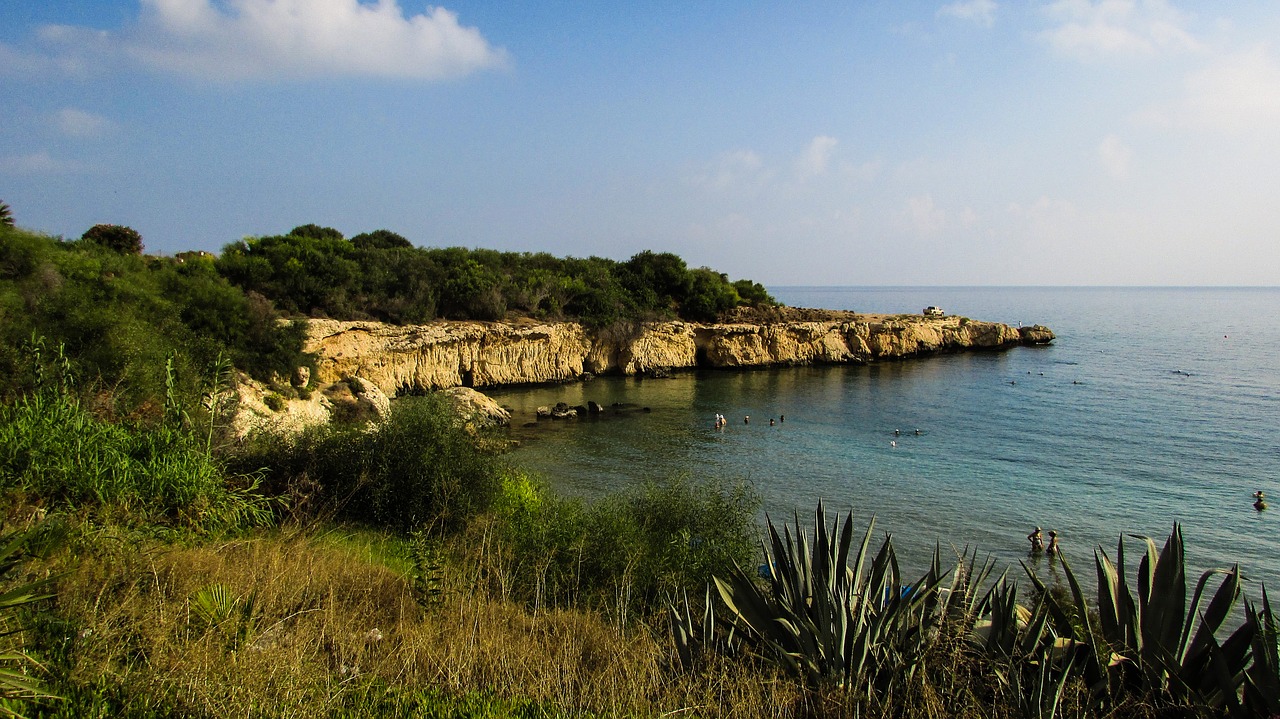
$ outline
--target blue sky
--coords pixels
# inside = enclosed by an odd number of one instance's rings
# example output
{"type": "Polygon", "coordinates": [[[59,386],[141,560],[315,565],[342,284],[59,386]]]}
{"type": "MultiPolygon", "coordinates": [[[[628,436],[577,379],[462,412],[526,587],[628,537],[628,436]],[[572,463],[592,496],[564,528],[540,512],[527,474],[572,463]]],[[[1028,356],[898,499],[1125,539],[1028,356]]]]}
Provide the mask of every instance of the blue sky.
{"type": "Polygon", "coordinates": [[[20,226],[74,238],[97,222],[124,223],[142,232],[149,253],[218,248],[246,236],[275,234],[311,221],[352,234],[387,227],[424,246],[464,246],[624,259],[643,249],[678,252],[691,263],[770,284],[953,285],[1278,285],[1280,269],[1280,5],[1269,2],[1182,3],[1160,0],[960,0],[956,2],[449,2],[326,0],[13,0],[0,4],[0,192],[20,226]]]}

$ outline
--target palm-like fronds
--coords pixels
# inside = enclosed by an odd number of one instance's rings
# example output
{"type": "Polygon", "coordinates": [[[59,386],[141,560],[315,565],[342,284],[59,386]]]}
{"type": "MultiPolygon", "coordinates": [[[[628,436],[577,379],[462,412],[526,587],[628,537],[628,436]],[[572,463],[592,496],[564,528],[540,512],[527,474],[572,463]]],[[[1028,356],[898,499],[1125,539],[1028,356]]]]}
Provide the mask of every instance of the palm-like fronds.
{"type": "MultiPolygon", "coordinates": [[[[40,666],[22,650],[18,635],[27,629],[18,613],[30,605],[53,597],[52,585],[57,576],[48,576],[30,580],[20,581],[0,594],[0,699],[48,699],[57,697],[47,690],[40,681],[31,675],[30,669],[40,666]]],[[[63,542],[66,535],[65,526],[54,520],[48,520],[29,529],[0,537],[0,578],[10,578],[28,559],[45,554],[63,542]]],[[[20,716],[11,708],[0,703],[0,713],[12,716],[20,716]]]]}

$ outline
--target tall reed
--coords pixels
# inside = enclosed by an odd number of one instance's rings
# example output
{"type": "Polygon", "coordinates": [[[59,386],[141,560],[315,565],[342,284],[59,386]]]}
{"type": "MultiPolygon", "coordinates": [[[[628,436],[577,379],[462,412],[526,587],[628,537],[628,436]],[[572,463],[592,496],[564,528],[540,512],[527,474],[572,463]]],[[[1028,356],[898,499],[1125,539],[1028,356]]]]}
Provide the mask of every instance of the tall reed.
{"type": "MultiPolygon", "coordinates": [[[[37,373],[37,386],[10,405],[0,406],[0,490],[20,491],[48,507],[83,508],[106,513],[130,522],[159,522],[215,531],[263,523],[271,517],[265,501],[256,491],[258,478],[252,475],[227,477],[206,436],[189,427],[171,391],[164,420],[157,426],[112,423],[96,417],[80,402],[67,366],[59,353],[37,373]]],[[[32,349],[38,359],[38,344],[32,349]]]]}

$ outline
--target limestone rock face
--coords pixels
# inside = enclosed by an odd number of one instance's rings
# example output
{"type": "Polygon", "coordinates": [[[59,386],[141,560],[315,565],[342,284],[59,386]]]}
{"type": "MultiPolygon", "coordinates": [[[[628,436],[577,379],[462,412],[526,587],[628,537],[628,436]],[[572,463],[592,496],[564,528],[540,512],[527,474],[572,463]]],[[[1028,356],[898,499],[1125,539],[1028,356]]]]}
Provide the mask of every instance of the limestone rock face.
{"type": "Polygon", "coordinates": [[[1040,325],[1022,326],[1018,330],[1022,339],[1023,343],[1036,345],[1041,344],[1047,344],[1051,342],[1055,339],[1055,334],[1047,327],[1040,325]]]}
{"type": "Polygon", "coordinates": [[[240,439],[259,431],[269,431],[289,434],[296,433],[308,427],[327,423],[331,417],[333,402],[320,392],[312,393],[308,399],[288,398],[275,395],[276,410],[267,404],[268,398],[274,394],[267,386],[242,373],[238,373],[235,384],[235,394],[230,419],[230,428],[233,435],[240,439]]]}
{"type": "Polygon", "coordinates": [[[593,333],[577,323],[437,322],[425,325],[394,326],[373,322],[310,320],[306,351],[317,353],[316,379],[325,384],[346,377],[363,377],[391,396],[404,391],[426,391],[460,386],[473,387],[575,380],[585,373],[654,374],[663,370],[700,367],[744,368],[822,363],[864,363],[975,349],[1003,349],[1023,344],[1040,344],[1052,341],[1054,333],[1042,326],[1022,328],[958,317],[925,317],[914,315],[858,315],[847,312],[802,311],[785,320],[704,324],[677,321],[635,324],[593,333]]]}
{"type": "Polygon", "coordinates": [[[366,377],[390,395],[400,390],[425,390],[461,386],[488,386],[536,381],[543,382],[572,380],[582,373],[591,344],[582,326],[570,323],[518,325],[476,322],[441,322],[424,325],[396,326],[373,322],[345,322],[330,320],[310,320],[306,350],[321,356],[317,366],[320,382],[331,382],[346,376],[366,377]]]}
{"type": "Polygon", "coordinates": [[[657,369],[696,366],[695,325],[679,322],[647,323],[635,337],[618,348],[616,364],[608,369],[618,369],[624,374],[641,374],[657,369]]]}
{"type": "Polygon", "coordinates": [[[495,400],[473,389],[465,387],[454,387],[440,391],[451,402],[464,422],[481,426],[504,426],[509,424],[511,416],[509,411],[505,409],[495,400]]]}

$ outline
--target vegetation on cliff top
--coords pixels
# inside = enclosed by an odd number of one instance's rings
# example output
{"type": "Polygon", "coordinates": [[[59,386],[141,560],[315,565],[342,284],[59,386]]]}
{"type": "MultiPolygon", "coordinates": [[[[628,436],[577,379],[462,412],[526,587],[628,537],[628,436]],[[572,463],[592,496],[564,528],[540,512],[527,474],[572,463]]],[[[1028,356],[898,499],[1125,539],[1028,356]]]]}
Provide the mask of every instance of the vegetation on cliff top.
{"type": "Polygon", "coordinates": [[[557,258],[544,253],[517,253],[486,250],[417,248],[397,234],[382,229],[346,240],[337,230],[304,224],[285,235],[242,240],[226,247],[221,257],[188,251],[171,258],[144,255],[142,238],[129,227],[97,224],[76,241],[64,241],[0,224],[0,395],[11,399],[30,385],[18,352],[36,334],[55,347],[61,344],[83,384],[106,388],[118,414],[141,412],[154,418],[164,392],[165,362],[173,361],[187,400],[198,394],[195,379],[209,376],[220,357],[260,379],[289,376],[293,369],[309,363],[301,350],[305,326],[280,324],[280,317],[322,316],[343,319],[374,319],[396,323],[423,322],[439,318],[492,320],[524,315],[550,320],[577,320],[593,326],[647,319],[682,318],[707,321],[730,309],[773,304],[763,286],[746,280],[734,282],[707,268],[691,269],[675,254],[642,252],[624,263],[601,258],[557,258]]]}
{"type": "Polygon", "coordinates": [[[417,248],[399,235],[385,230],[361,234],[348,240],[335,230],[306,224],[285,235],[249,239],[226,246],[217,262],[218,271],[243,290],[258,292],[289,313],[345,319],[375,319],[395,323],[414,323],[438,319],[502,320],[512,314],[554,320],[571,319],[597,327],[624,320],[681,318],[708,322],[734,307],[774,304],[762,285],[746,280],[730,282],[727,276],[707,268],[690,269],[680,257],[670,253],[642,252],[623,262],[600,258],[558,258],[546,253],[513,252],[460,248],[417,248]]]}

